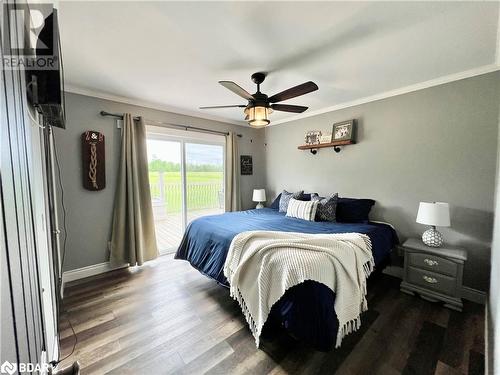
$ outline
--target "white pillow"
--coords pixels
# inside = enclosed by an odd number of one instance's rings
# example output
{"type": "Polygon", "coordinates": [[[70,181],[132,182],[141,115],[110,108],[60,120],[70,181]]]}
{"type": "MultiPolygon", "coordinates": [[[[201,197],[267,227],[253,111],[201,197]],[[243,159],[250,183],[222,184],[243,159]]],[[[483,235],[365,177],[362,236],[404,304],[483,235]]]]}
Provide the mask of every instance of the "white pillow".
{"type": "Polygon", "coordinates": [[[309,221],[314,221],[319,201],[303,201],[297,200],[292,198],[289,202],[286,214],[286,216],[291,217],[297,218],[309,221]]]}

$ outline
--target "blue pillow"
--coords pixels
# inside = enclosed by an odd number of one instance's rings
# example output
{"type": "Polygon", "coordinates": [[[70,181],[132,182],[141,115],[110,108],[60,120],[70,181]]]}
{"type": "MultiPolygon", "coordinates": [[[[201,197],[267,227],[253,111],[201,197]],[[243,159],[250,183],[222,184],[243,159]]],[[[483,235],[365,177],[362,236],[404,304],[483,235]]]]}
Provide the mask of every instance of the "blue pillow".
{"type": "Polygon", "coordinates": [[[369,214],[373,205],[375,204],[375,201],[371,199],[340,198],[338,199],[337,203],[337,207],[336,218],[337,222],[354,223],[367,223],[369,220],[369,214]]]}
{"type": "Polygon", "coordinates": [[[310,201],[313,194],[317,194],[315,193],[303,193],[301,200],[306,201],[310,201]]]}
{"type": "Polygon", "coordinates": [[[269,207],[270,208],[275,209],[279,209],[279,204],[281,196],[281,192],[274,200],[269,207]]]}

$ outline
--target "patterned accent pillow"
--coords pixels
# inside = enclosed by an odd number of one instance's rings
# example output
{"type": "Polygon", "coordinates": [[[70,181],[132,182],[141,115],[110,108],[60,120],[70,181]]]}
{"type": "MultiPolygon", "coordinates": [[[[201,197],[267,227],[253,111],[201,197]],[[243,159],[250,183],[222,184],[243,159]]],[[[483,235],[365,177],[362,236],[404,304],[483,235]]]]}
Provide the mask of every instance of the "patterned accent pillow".
{"type": "Polygon", "coordinates": [[[318,201],[318,207],[316,215],[316,221],[323,221],[336,222],[336,213],[338,198],[338,193],[333,194],[328,197],[320,197],[318,194],[314,193],[311,196],[311,201],[318,201]]]}
{"type": "Polygon", "coordinates": [[[309,221],[314,221],[315,219],[319,201],[305,201],[297,200],[292,198],[289,202],[287,211],[285,216],[297,218],[309,221]]]}
{"type": "Polygon", "coordinates": [[[281,196],[279,204],[279,212],[284,212],[286,213],[290,199],[302,200],[304,192],[300,191],[295,193],[289,193],[288,191],[284,190],[281,194],[281,196]]]}

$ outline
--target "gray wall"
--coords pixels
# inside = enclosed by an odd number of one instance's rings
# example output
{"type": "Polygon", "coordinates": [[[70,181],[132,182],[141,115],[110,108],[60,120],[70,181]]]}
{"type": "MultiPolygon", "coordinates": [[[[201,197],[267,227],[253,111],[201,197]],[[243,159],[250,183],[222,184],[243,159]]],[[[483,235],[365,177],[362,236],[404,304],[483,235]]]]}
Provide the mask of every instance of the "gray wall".
{"type": "Polygon", "coordinates": [[[269,192],[273,195],[284,189],[292,191],[302,189],[323,194],[338,192],[342,196],[374,198],[377,202],[371,218],[390,222],[395,225],[402,240],[410,236],[419,236],[425,227],[415,223],[419,201],[444,201],[450,203],[452,228],[440,228],[448,243],[465,246],[469,251],[469,259],[465,268],[465,285],[483,290],[487,289],[490,249],[492,234],[497,142],[500,73],[496,72],[403,95],[266,128],[266,179],[269,192]],[[296,149],[303,141],[306,130],[331,130],[332,123],[353,118],[358,119],[358,144],[347,146],[337,155],[331,148],[320,150],[316,156],[296,149]]]}
{"type": "Polygon", "coordinates": [[[67,129],[63,130],[56,129],[55,133],[63,177],[67,217],[68,237],[66,258],[64,270],[71,270],[108,261],[107,243],[109,239],[120,148],[120,130],[116,128],[113,118],[99,116],[99,112],[103,110],[116,113],[130,112],[134,114],[143,116],[147,119],[183,124],[225,131],[233,130],[243,135],[239,142],[240,154],[252,155],[254,163],[254,174],[250,176],[241,176],[241,188],[243,207],[250,208],[254,205],[251,200],[253,188],[265,187],[264,174],[265,157],[264,150],[264,132],[260,130],[166,112],[75,94],[66,94],[67,129]],[[83,189],[81,173],[81,152],[80,135],[87,130],[95,130],[105,134],[106,172],[106,188],[98,193],[83,189]]]}
{"type": "Polygon", "coordinates": [[[240,142],[240,153],[254,155],[254,176],[241,176],[242,194],[245,209],[252,207],[251,192],[254,187],[266,187],[270,198],[283,189],[316,191],[320,193],[339,192],[342,196],[369,197],[378,200],[371,217],[392,222],[403,240],[410,236],[417,236],[426,228],[414,222],[419,201],[448,201],[451,206],[452,228],[440,228],[449,243],[462,245],[469,249],[469,259],[465,271],[465,285],[483,290],[487,290],[490,249],[492,237],[498,122],[498,112],[500,73],[492,73],[387,99],[270,127],[263,131],[155,110],[74,94],[66,94],[68,130],[56,130],[56,134],[64,178],[65,199],[68,210],[68,239],[65,271],[107,261],[108,257],[106,245],[109,237],[119,149],[120,133],[112,119],[99,116],[98,111],[130,112],[152,119],[225,130],[232,129],[244,135],[240,142]],[[80,134],[89,129],[103,132],[106,137],[106,166],[107,188],[100,192],[85,191],[81,185],[80,134]],[[321,149],[315,157],[308,152],[296,150],[307,130],[331,130],[332,123],[352,118],[358,119],[358,144],[344,147],[338,155],[331,149],[321,149]]]}

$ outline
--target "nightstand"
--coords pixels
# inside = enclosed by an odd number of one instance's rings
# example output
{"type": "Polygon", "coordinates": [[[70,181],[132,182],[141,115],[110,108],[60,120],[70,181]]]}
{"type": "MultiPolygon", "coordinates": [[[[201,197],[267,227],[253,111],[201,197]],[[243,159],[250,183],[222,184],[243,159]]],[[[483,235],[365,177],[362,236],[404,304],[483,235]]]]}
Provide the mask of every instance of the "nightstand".
{"type": "Polygon", "coordinates": [[[404,253],[404,277],[400,287],[401,291],[412,295],[416,292],[424,299],[434,302],[442,301],[446,304],[444,306],[458,311],[462,311],[463,306],[461,298],[462,282],[464,262],[467,260],[467,253],[464,249],[448,246],[437,248],[428,247],[419,239],[411,238],[404,242],[402,246],[404,253]]]}

